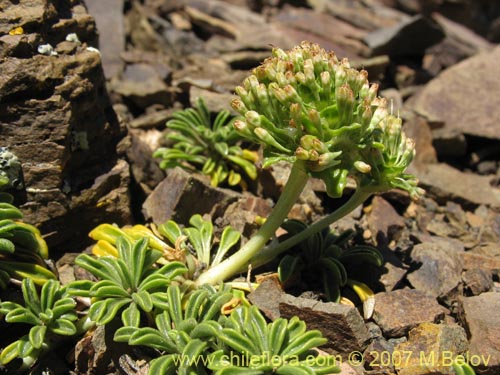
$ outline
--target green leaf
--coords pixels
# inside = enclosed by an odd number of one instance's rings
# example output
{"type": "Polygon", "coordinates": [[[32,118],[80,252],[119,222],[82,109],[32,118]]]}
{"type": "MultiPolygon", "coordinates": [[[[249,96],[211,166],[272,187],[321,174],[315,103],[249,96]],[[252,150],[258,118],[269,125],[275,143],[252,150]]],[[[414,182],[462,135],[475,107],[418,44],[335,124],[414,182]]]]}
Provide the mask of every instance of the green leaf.
{"type": "Polygon", "coordinates": [[[4,318],[7,323],[23,323],[31,325],[35,325],[42,324],[42,321],[38,318],[39,317],[29,310],[23,307],[9,311],[4,318]]]}
{"type": "Polygon", "coordinates": [[[251,340],[246,336],[239,332],[234,329],[224,327],[219,338],[227,345],[233,349],[237,352],[247,355],[257,355],[259,352],[257,348],[251,340]]]}
{"type": "Polygon", "coordinates": [[[123,286],[115,284],[116,282],[109,280],[101,280],[93,285],[90,290],[90,295],[97,298],[101,299],[108,298],[118,298],[120,297],[125,298],[130,297],[130,294],[125,290],[123,286]]]}
{"type": "Polygon", "coordinates": [[[146,253],[148,250],[148,245],[149,241],[148,238],[143,238],[136,242],[133,246],[132,252],[132,256],[128,265],[128,269],[130,270],[130,274],[132,279],[132,283],[133,287],[137,287],[140,283],[143,275],[146,257],[146,253]]]}
{"type": "Polygon", "coordinates": [[[214,258],[211,265],[214,266],[220,263],[223,259],[225,255],[231,248],[237,244],[240,239],[241,233],[228,226],[223,230],[218,248],[214,258]]]}
{"type": "Polygon", "coordinates": [[[191,332],[190,336],[193,338],[207,339],[208,338],[217,337],[222,329],[221,325],[215,321],[209,320],[204,322],[198,323],[194,329],[191,332]]]}
{"type": "Polygon", "coordinates": [[[104,325],[110,322],[116,315],[121,308],[126,304],[130,303],[131,299],[129,298],[113,298],[94,302],[90,307],[88,315],[94,321],[99,325],[104,325]]]}
{"type": "Polygon", "coordinates": [[[284,375],[316,375],[314,371],[307,367],[298,366],[290,365],[284,365],[279,367],[276,371],[277,374],[284,375]]]}
{"type": "Polygon", "coordinates": [[[60,286],[59,282],[55,280],[48,280],[43,286],[41,290],[40,303],[41,310],[44,311],[53,307],[54,303],[55,303],[60,286]]]}
{"type": "Polygon", "coordinates": [[[290,278],[300,272],[303,267],[303,263],[301,261],[300,257],[287,254],[281,260],[278,266],[278,274],[279,278],[282,283],[286,283],[290,278]]]}
{"type": "Polygon", "coordinates": [[[215,294],[210,297],[210,301],[204,305],[203,311],[200,315],[202,321],[215,320],[219,317],[221,313],[221,309],[224,304],[228,302],[232,299],[232,293],[224,293],[222,294],[215,294]]]}
{"type": "Polygon", "coordinates": [[[28,335],[24,335],[24,336],[20,338],[17,342],[17,345],[18,355],[20,358],[24,358],[29,356],[35,349],[33,345],[31,343],[28,335]]]}
{"type": "Polygon", "coordinates": [[[78,280],[72,282],[68,284],[66,290],[69,295],[75,296],[90,297],[90,290],[95,283],[93,281],[87,280],[78,280]]]}
{"type": "Polygon", "coordinates": [[[43,325],[38,325],[32,327],[29,332],[29,340],[32,346],[36,349],[40,349],[45,339],[45,335],[47,330],[47,327],[43,325]]]}
{"type": "Polygon", "coordinates": [[[19,341],[15,341],[3,349],[0,354],[0,362],[4,365],[8,364],[10,362],[16,358],[19,357],[18,342],[19,341]]]}
{"type": "Polygon", "coordinates": [[[23,298],[26,306],[29,310],[35,314],[39,314],[41,311],[40,302],[37,290],[34,283],[31,279],[24,279],[22,283],[22,288],[23,298]]]}
{"type": "Polygon", "coordinates": [[[282,355],[287,356],[298,356],[302,354],[315,347],[323,345],[327,342],[327,339],[322,337],[321,333],[317,330],[312,330],[306,332],[298,337],[297,337],[290,342],[288,344],[282,351],[282,355]]]}
{"type": "Polygon", "coordinates": [[[261,353],[267,352],[269,351],[267,339],[267,324],[263,316],[259,310],[256,306],[251,306],[249,310],[249,321],[246,327],[248,332],[252,332],[252,337],[254,337],[257,345],[261,353]]]}
{"type": "Polygon", "coordinates": [[[153,308],[153,303],[150,294],[146,291],[139,291],[137,292],[132,294],[132,299],[142,310],[146,312],[150,312],[153,308]]]}
{"type": "Polygon", "coordinates": [[[15,252],[16,248],[16,247],[13,242],[5,238],[0,238],[0,253],[11,254],[15,252]]]}
{"type": "Polygon", "coordinates": [[[52,322],[51,321],[50,327],[51,331],[59,335],[68,336],[76,335],[77,331],[75,324],[71,321],[63,318],[59,318],[52,322]]]}
{"type": "Polygon", "coordinates": [[[202,304],[207,300],[208,296],[208,291],[201,289],[197,289],[189,295],[184,311],[184,319],[194,318],[198,318],[202,304]]]}
{"type": "Polygon", "coordinates": [[[129,343],[130,337],[137,331],[137,327],[127,326],[123,327],[121,327],[116,330],[114,336],[113,335],[113,340],[117,342],[122,342],[129,343]]]}
{"type": "Polygon", "coordinates": [[[171,339],[166,336],[162,335],[158,330],[148,327],[144,327],[136,330],[130,337],[129,342],[130,345],[138,345],[147,346],[155,349],[164,351],[168,353],[176,353],[178,352],[177,348],[175,344],[171,339]]]}
{"type": "Polygon", "coordinates": [[[181,295],[180,290],[178,286],[175,285],[168,288],[167,292],[169,299],[169,304],[168,311],[172,320],[173,324],[177,327],[181,322],[183,318],[182,306],[181,301],[181,295]]]}
{"type": "Polygon", "coordinates": [[[183,235],[182,231],[176,222],[172,220],[170,220],[158,226],[158,228],[159,232],[165,237],[166,237],[171,244],[175,244],[176,240],[183,235]]]}
{"type": "Polygon", "coordinates": [[[187,268],[186,267],[183,263],[175,261],[176,262],[171,262],[167,264],[160,268],[157,272],[163,275],[170,280],[173,280],[175,277],[180,276],[186,273],[187,272],[187,268]]]}
{"type": "Polygon", "coordinates": [[[161,357],[154,359],[150,363],[149,374],[174,375],[175,375],[178,367],[177,363],[175,363],[172,356],[161,356],[161,357]]]}
{"type": "Polygon", "coordinates": [[[136,304],[132,303],[122,312],[121,318],[124,325],[125,326],[135,327],[139,327],[140,321],[140,312],[138,309],[136,304]]]}
{"type": "Polygon", "coordinates": [[[279,318],[271,323],[267,333],[267,338],[269,349],[271,355],[276,355],[280,353],[283,345],[287,337],[287,322],[284,318],[279,318]]]}

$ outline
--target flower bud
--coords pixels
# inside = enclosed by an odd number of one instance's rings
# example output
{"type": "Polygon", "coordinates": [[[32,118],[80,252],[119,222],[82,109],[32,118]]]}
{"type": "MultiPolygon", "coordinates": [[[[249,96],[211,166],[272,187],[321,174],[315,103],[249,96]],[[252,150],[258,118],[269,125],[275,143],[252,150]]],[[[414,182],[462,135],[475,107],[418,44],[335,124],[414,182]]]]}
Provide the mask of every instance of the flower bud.
{"type": "Polygon", "coordinates": [[[234,121],[233,126],[236,130],[244,136],[251,139],[254,138],[253,135],[253,134],[248,125],[246,122],[238,119],[234,121]]]}
{"type": "Polygon", "coordinates": [[[260,116],[257,112],[252,110],[245,113],[245,117],[246,121],[250,126],[255,127],[259,127],[261,124],[261,120],[260,116]]]}
{"type": "Polygon", "coordinates": [[[364,174],[367,174],[371,172],[371,166],[368,164],[362,161],[359,160],[353,163],[353,164],[356,169],[360,172],[364,174]]]}
{"type": "Polygon", "coordinates": [[[320,115],[319,113],[316,109],[312,108],[313,109],[310,109],[308,113],[308,117],[316,128],[318,129],[318,133],[322,134],[321,121],[320,115]]]}
{"type": "Polygon", "coordinates": [[[322,71],[320,75],[320,79],[323,91],[323,93],[324,97],[328,99],[330,97],[331,93],[331,83],[332,85],[330,73],[327,71],[322,71]]]}
{"type": "Polygon", "coordinates": [[[304,73],[307,84],[310,85],[314,83],[315,83],[314,65],[311,59],[309,59],[304,62],[304,73]]]}
{"type": "Polygon", "coordinates": [[[295,153],[295,157],[296,155],[297,159],[302,160],[304,161],[309,160],[309,152],[303,148],[299,146],[296,150],[295,153]]]}
{"type": "Polygon", "coordinates": [[[337,159],[342,153],[343,152],[340,151],[336,152],[328,152],[323,154],[319,156],[318,161],[313,166],[309,166],[312,171],[319,172],[326,169],[333,167],[339,164],[340,164],[341,161],[337,159]]]}
{"type": "Polygon", "coordinates": [[[383,130],[384,126],[384,125],[380,122],[388,116],[388,111],[386,107],[384,106],[378,106],[374,113],[370,122],[369,127],[371,129],[373,129],[378,126],[382,127],[383,130]]]}
{"type": "Polygon", "coordinates": [[[236,98],[231,101],[231,106],[234,110],[242,115],[246,115],[245,114],[248,110],[246,106],[244,104],[241,99],[236,98]]]}
{"type": "Polygon", "coordinates": [[[296,81],[300,83],[305,85],[306,83],[306,77],[304,73],[302,72],[297,72],[295,75],[295,77],[296,81]]]}
{"type": "Polygon", "coordinates": [[[309,161],[316,161],[318,160],[320,156],[316,150],[310,150],[309,153],[309,161]]]}
{"type": "Polygon", "coordinates": [[[261,127],[258,127],[254,129],[254,134],[262,141],[266,144],[273,147],[282,152],[288,153],[292,152],[291,151],[284,147],[279,143],[276,140],[268,131],[261,127]]]}
{"type": "Polygon", "coordinates": [[[311,150],[313,149],[315,140],[317,140],[317,137],[313,135],[309,135],[309,134],[302,137],[301,136],[300,143],[301,147],[302,147],[306,150],[311,150]]]}
{"type": "Polygon", "coordinates": [[[274,97],[282,104],[287,104],[287,97],[285,91],[274,82],[268,86],[268,87],[274,97]]]}

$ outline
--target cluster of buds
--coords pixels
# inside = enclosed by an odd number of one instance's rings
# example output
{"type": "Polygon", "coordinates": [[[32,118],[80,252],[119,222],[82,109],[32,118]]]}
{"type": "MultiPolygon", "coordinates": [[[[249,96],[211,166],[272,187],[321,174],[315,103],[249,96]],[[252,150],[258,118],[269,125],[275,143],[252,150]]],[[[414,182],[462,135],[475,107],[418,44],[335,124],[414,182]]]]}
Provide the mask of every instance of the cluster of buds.
{"type": "Polygon", "coordinates": [[[265,145],[265,166],[281,160],[293,162],[299,160],[303,161],[311,175],[324,179],[330,196],[341,196],[348,177],[354,177],[357,182],[376,186],[380,181],[380,186],[395,185],[388,178],[400,178],[407,180],[408,176],[402,174],[413,157],[414,148],[401,131],[400,120],[388,113],[386,100],[377,97],[378,84],[369,84],[366,71],[351,68],[347,59],[338,60],[333,52],[327,52],[316,44],[304,42],[289,51],[275,48],[272,57],[268,58],[245,79],[242,86],[238,86],[235,90],[239,98],[232,100],[232,107],[243,116],[233,124],[244,137],[265,145]]]}

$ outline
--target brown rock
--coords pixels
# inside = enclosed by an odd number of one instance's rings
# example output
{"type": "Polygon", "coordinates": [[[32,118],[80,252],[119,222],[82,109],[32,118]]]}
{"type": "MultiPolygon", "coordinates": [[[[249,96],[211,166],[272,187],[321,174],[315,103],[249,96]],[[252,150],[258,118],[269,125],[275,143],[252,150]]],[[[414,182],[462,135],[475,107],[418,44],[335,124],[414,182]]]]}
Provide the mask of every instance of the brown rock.
{"type": "Polygon", "coordinates": [[[429,164],[415,169],[416,174],[427,193],[439,201],[446,201],[452,199],[465,201],[477,204],[483,204],[495,206],[500,206],[500,189],[491,186],[489,177],[485,176],[478,176],[473,174],[462,172],[444,163],[429,164]]]}
{"type": "Polygon", "coordinates": [[[464,289],[474,296],[486,292],[491,291],[493,287],[492,273],[482,269],[469,269],[462,274],[462,279],[464,283],[464,289]]]}
{"type": "Polygon", "coordinates": [[[225,207],[238,199],[238,193],[225,189],[211,187],[202,176],[191,174],[179,168],[168,170],[167,176],[154,190],[145,201],[143,205],[143,213],[146,219],[151,219],[154,223],[159,224],[171,219],[183,223],[187,223],[190,217],[195,214],[212,214],[217,211],[223,212],[225,207]]]}
{"type": "Polygon", "coordinates": [[[413,163],[433,163],[437,162],[437,158],[436,151],[433,144],[433,133],[427,121],[423,117],[411,115],[408,119],[405,119],[404,126],[404,130],[406,135],[415,141],[416,156],[413,163]]]}
{"type": "Polygon", "coordinates": [[[275,320],[280,317],[280,307],[279,305],[281,297],[284,295],[284,291],[276,278],[266,278],[259,286],[257,289],[248,294],[248,299],[252,304],[257,306],[265,315],[268,319],[275,320]]]}
{"type": "Polygon", "coordinates": [[[393,240],[397,239],[405,225],[403,217],[399,215],[392,205],[379,196],[375,196],[372,201],[370,214],[368,216],[368,226],[372,233],[377,244],[386,244],[393,240]]]}
{"type": "Polygon", "coordinates": [[[328,343],[321,347],[331,353],[337,353],[346,356],[353,351],[359,351],[364,349],[369,338],[369,334],[362,318],[357,309],[353,307],[330,302],[326,303],[303,298],[296,297],[286,294],[281,297],[279,308],[281,317],[289,318],[297,316],[306,322],[308,329],[319,329],[328,340],[328,343]]]}
{"type": "Polygon", "coordinates": [[[466,352],[468,345],[466,333],[464,329],[457,325],[451,325],[427,323],[422,323],[410,331],[408,341],[397,345],[394,349],[394,353],[398,353],[399,357],[393,354],[394,362],[398,375],[422,375],[433,374],[451,375],[456,374],[450,365],[459,354],[466,352]]]}
{"type": "Polygon", "coordinates": [[[498,62],[500,55],[500,47],[496,47],[491,52],[483,53],[463,61],[448,69],[427,84],[414,101],[413,107],[416,111],[429,119],[445,122],[446,127],[456,129],[466,134],[494,139],[499,139],[496,120],[500,115],[499,108],[496,104],[496,97],[492,94],[500,90],[500,69],[498,62]]]}
{"type": "Polygon", "coordinates": [[[0,34],[7,33],[14,27],[20,26],[31,32],[20,36],[18,46],[13,49],[3,49],[0,67],[0,126],[8,147],[22,161],[27,195],[27,200],[22,206],[26,221],[39,226],[43,233],[49,234],[46,238],[51,248],[66,241],[72,241],[72,248],[86,245],[88,231],[99,222],[109,221],[122,224],[130,218],[128,187],[128,164],[117,159],[116,147],[122,132],[105,90],[100,55],[94,51],[86,50],[87,43],[93,43],[97,38],[93,20],[88,14],[80,1],[58,3],[36,0],[26,4],[13,4],[2,1],[2,13],[0,17],[0,34]],[[37,51],[38,45],[48,43],[48,36],[53,46],[65,46],[57,56],[40,55],[37,51]],[[65,42],[66,34],[76,32],[82,44],[65,42]]]}
{"type": "Polygon", "coordinates": [[[480,269],[494,273],[498,275],[500,272],[500,258],[479,254],[472,251],[468,251],[463,254],[464,268],[465,270],[473,269],[480,269]]]}
{"type": "Polygon", "coordinates": [[[411,253],[412,260],[422,264],[420,268],[407,276],[408,280],[414,288],[419,290],[430,296],[450,302],[454,299],[461,290],[461,277],[463,266],[463,251],[455,249],[451,246],[443,246],[443,243],[422,243],[415,246],[411,253]]]}
{"type": "Polygon", "coordinates": [[[443,319],[447,311],[446,309],[438,304],[435,299],[418,290],[406,289],[389,292],[375,294],[375,307],[373,317],[374,321],[378,324],[384,333],[384,337],[400,337],[405,335],[411,329],[421,323],[426,322],[437,322],[443,319]]]}
{"type": "Polygon", "coordinates": [[[466,328],[470,335],[469,341],[470,347],[468,355],[468,359],[471,364],[475,366],[475,370],[478,375],[495,375],[499,373],[500,369],[500,317],[497,313],[500,308],[500,293],[488,292],[478,296],[468,297],[463,297],[461,300],[463,311],[462,322],[466,328]]]}

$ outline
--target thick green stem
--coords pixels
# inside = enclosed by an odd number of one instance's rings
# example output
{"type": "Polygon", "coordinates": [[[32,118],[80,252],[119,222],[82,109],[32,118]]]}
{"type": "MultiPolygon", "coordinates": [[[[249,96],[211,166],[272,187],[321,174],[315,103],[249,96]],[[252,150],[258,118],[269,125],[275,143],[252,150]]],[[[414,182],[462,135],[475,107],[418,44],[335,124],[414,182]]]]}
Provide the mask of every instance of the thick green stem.
{"type": "Polygon", "coordinates": [[[250,262],[254,268],[262,265],[272,260],[280,254],[325,228],[336,221],[348,214],[361,204],[372,195],[372,192],[361,188],[358,188],[348,201],[336,210],[322,219],[307,227],[306,229],[299,233],[276,245],[271,245],[263,249],[262,251],[252,258],[250,262]]]}
{"type": "Polygon", "coordinates": [[[196,285],[213,284],[226,280],[235,274],[247,264],[251,258],[255,256],[275,233],[287,216],[290,210],[297,200],[303,189],[308,179],[308,175],[302,161],[296,161],[293,166],[290,175],[281,195],[272,212],[258,232],[239,250],[234,254],[222,262],[203,273],[196,281],[196,285]]]}

